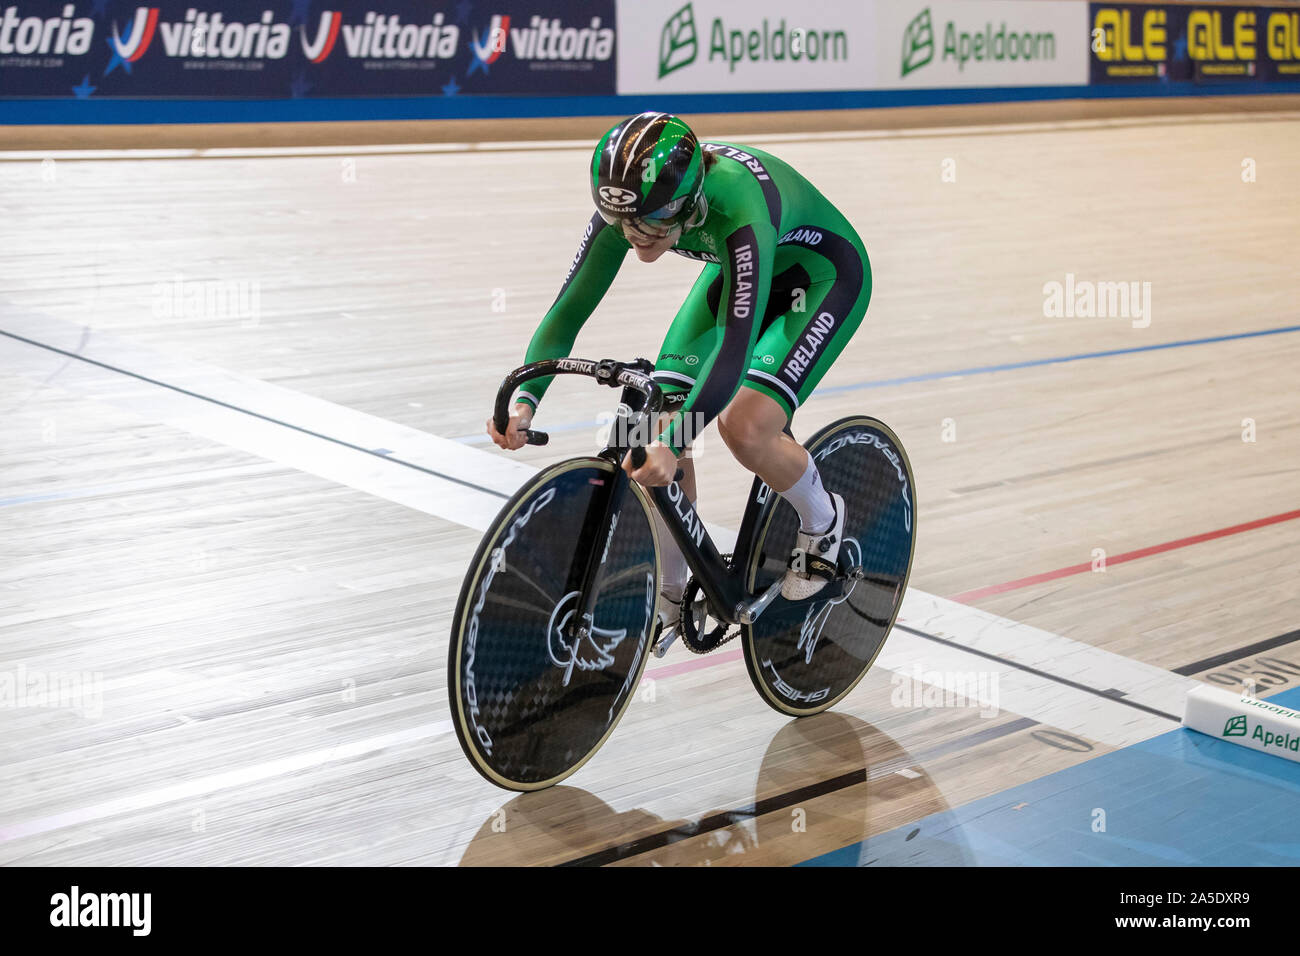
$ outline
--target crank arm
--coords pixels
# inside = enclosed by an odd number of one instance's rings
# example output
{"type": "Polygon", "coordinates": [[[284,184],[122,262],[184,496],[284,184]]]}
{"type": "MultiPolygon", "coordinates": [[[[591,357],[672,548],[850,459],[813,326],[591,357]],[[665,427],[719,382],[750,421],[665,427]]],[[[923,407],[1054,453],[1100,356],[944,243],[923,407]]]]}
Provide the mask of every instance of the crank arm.
{"type": "MultiPolygon", "coordinates": [[[[752,624],[773,602],[780,593],[782,579],[778,578],[765,592],[752,602],[737,604],[734,615],[737,622],[743,624],[752,624]]],[[[839,597],[844,594],[844,584],[846,580],[859,580],[864,576],[860,568],[850,569],[846,575],[829,582],[820,590],[807,598],[786,602],[789,607],[800,607],[819,603],[839,597]]]]}
{"type": "Polygon", "coordinates": [[[656,638],[652,646],[652,650],[656,658],[663,658],[666,654],[668,650],[675,641],[679,635],[679,627],[675,626],[662,631],[656,638]]]}
{"type": "Polygon", "coordinates": [[[734,611],[734,615],[737,621],[742,624],[752,624],[775,599],[779,595],[783,579],[779,577],[764,593],[751,602],[738,604],[734,611]]]}

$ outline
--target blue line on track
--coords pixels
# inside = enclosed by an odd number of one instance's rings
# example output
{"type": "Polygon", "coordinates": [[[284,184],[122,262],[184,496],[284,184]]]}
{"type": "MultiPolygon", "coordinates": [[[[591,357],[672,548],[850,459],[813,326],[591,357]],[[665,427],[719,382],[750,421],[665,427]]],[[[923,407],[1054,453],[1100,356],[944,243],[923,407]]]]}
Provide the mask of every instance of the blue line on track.
{"type": "MultiPolygon", "coordinates": [[[[1300,324],[1281,327],[1125,348],[1075,354],[1008,363],[926,373],[840,385],[819,387],[812,393],[812,397],[866,389],[893,386],[1049,365],[1062,364],[1091,359],[1193,346],[1288,333],[1300,331],[1300,324]]],[[[597,422],[593,421],[573,422],[552,425],[542,430],[554,432],[562,432],[597,426],[597,422]]],[[[454,440],[468,444],[481,444],[490,441],[485,434],[459,436],[454,440]]]]}

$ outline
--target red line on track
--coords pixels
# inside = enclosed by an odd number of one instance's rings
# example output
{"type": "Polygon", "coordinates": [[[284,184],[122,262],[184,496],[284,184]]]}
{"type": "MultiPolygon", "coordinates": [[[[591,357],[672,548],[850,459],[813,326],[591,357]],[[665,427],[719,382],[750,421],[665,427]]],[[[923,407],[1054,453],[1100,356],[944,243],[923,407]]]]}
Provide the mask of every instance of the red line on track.
{"type": "MultiPolygon", "coordinates": [[[[1300,518],[1300,510],[1295,510],[1147,547],[1106,558],[1106,567],[1266,526],[1300,518]]],[[[1090,571],[1092,567],[1091,561],[1070,566],[998,584],[989,585],[951,596],[951,600],[963,603],[971,603],[986,597],[1073,575],[1090,571]]]]}

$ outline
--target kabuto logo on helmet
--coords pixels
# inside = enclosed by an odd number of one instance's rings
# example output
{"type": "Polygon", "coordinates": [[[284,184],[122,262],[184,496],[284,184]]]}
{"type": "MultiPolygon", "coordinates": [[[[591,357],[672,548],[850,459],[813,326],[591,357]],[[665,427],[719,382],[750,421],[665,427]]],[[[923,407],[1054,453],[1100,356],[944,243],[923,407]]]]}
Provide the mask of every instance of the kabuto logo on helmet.
{"type": "Polygon", "coordinates": [[[601,199],[615,207],[624,207],[633,204],[638,198],[637,194],[631,190],[615,186],[606,185],[601,187],[598,192],[601,199]]]}

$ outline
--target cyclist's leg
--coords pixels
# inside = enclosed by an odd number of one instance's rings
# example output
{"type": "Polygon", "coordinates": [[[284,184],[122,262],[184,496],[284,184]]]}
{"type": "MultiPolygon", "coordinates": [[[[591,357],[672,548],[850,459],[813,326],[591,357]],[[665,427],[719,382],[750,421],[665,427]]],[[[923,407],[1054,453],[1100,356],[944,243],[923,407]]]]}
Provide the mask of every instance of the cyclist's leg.
{"type": "Polygon", "coordinates": [[[856,255],[850,256],[847,249],[834,259],[837,268],[834,275],[810,283],[806,296],[768,325],[755,347],[742,387],[768,396],[785,410],[790,418],[812,392],[861,324],[870,301],[872,282],[869,260],[864,250],[857,246],[851,246],[856,255]]]}
{"type": "MultiPolygon", "coordinates": [[[[783,428],[796,409],[811,393],[861,323],[869,301],[871,286],[869,262],[862,248],[845,243],[833,259],[835,275],[811,283],[802,302],[775,319],[761,335],[741,389],[720,418],[719,430],[738,461],[752,470],[795,507],[801,520],[800,550],[818,549],[832,565],[838,550],[838,529],[844,521],[843,505],[824,490],[817,468],[807,453],[783,428]]],[[[802,597],[822,586],[801,573],[803,584],[793,581],[783,591],[787,597],[802,597]]]]}
{"type": "MultiPolygon", "coordinates": [[[[717,335],[715,315],[721,292],[721,266],[712,263],[704,268],[676,315],[664,339],[652,376],[664,392],[666,412],[655,428],[665,427],[668,415],[677,410],[695,383],[695,373],[702,361],[713,349],[717,335]]],[[[689,572],[683,555],[669,534],[663,518],[656,512],[655,516],[661,545],[663,576],[661,591],[674,604],[679,601],[689,572]]],[[[688,448],[677,461],[684,474],[679,484],[693,506],[698,498],[693,463],[688,448]]]]}
{"type": "Polygon", "coordinates": [[[869,271],[865,268],[810,283],[801,303],[772,320],[759,339],[740,390],[719,418],[720,432],[739,461],[779,492],[789,488],[801,478],[809,461],[807,454],[783,429],[801,403],[811,393],[857,329],[864,317],[870,295],[869,271]]]}

